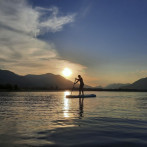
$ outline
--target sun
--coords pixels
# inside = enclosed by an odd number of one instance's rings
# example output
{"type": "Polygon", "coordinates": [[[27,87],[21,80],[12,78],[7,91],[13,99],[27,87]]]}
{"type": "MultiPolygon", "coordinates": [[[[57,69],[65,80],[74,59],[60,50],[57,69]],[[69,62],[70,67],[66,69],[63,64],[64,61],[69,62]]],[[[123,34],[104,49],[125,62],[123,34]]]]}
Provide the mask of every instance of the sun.
{"type": "Polygon", "coordinates": [[[65,77],[69,77],[72,73],[71,69],[67,68],[63,68],[65,69],[62,71],[63,76],[65,77]]]}

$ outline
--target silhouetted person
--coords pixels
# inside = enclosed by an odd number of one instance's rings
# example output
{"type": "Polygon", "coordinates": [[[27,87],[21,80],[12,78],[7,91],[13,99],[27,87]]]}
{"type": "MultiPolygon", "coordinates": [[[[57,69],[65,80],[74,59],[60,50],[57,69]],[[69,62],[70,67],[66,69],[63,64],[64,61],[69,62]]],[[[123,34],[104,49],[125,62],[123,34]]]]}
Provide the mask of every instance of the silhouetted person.
{"type": "Polygon", "coordinates": [[[79,95],[81,95],[81,91],[83,96],[84,94],[84,90],[83,92],[84,84],[83,79],[80,74],[79,76],[78,74],[78,78],[79,79],[75,78],[75,83],[74,84],[76,84],[78,82],[80,82],[79,91],[79,95]]]}

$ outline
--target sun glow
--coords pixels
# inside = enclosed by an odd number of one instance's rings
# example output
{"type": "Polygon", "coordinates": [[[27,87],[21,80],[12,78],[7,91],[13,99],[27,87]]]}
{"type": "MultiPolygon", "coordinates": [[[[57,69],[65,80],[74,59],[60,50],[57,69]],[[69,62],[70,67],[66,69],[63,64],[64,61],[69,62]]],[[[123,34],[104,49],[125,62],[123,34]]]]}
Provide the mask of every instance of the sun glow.
{"type": "Polygon", "coordinates": [[[62,72],[63,76],[65,77],[69,77],[72,73],[72,72],[69,68],[65,68],[62,72]]]}

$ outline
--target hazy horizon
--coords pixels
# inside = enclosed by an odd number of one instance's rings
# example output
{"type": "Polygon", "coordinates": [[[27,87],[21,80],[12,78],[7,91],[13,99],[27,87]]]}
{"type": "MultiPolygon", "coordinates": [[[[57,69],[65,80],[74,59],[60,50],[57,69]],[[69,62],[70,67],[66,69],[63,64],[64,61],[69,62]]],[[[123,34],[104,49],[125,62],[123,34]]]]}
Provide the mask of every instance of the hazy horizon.
{"type": "MultiPolygon", "coordinates": [[[[95,88],[108,88],[109,89],[108,87],[110,86],[110,89],[114,89],[118,89],[119,85],[121,87],[126,86],[132,84],[137,81],[143,79],[143,78],[139,79],[138,79],[132,83],[116,83],[114,80],[114,83],[110,83],[106,85],[102,86],[103,85],[98,85],[96,86],[88,85],[86,82],[85,85],[88,86],[95,88]]],[[[66,79],[67,80],[69,80],[74,83],[74,81],[72,81],[67,77],[63,76],[65,75],[59,74],[48,73],[36,74],[28,74],[30,73],[26,74],[22,75],[23,74],[18,74],[12,71],[8,70],[4,69],[6,70],[1,69],[0,70],[5,71],[12,72],[17,75],[19,76],[23,76],[21,77],[26,76],[30,76],[28,75],[36,76],[40,76],[48,74],[51,74],[55,76],[60,76],[66,79]]]]}
{"type": "Polygon", "coordinates": [[[97,85],[105,86],[112,83],[132,83],[141,78],[147,77],[147,69],[146,64],[147,60],[146,56],[147,18],[146,16],[147,12],[147,1],[143,0],[105,0],[107,1],[99,0],[64,0],[60,1],[56,0],[6,0],[0,0],[0,31],[1,29],[0,38],[0,69],[9,70],[17,74],[23,75],[30,74],[39,74],[52,73],[57,75],[61,75],[73,82],[75,77],[80,74],[84,79],[85,83],[92,86],[99,86],[97,85]],[[67,77],[63,74],[63,70],[66,68],[70,69],[72,74],[67,77]]]}

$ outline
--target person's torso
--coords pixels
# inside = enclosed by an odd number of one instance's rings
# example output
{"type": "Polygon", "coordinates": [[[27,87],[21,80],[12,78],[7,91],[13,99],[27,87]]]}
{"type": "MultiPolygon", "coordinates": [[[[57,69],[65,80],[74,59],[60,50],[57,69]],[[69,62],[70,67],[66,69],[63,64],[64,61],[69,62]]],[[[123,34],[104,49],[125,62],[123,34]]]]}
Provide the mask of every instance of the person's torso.
{"type": "Polygon", "coordinates": [[[84,85],[83,79],[81,78],[78,80],[80,81],[80,85],[84,85]]]}

